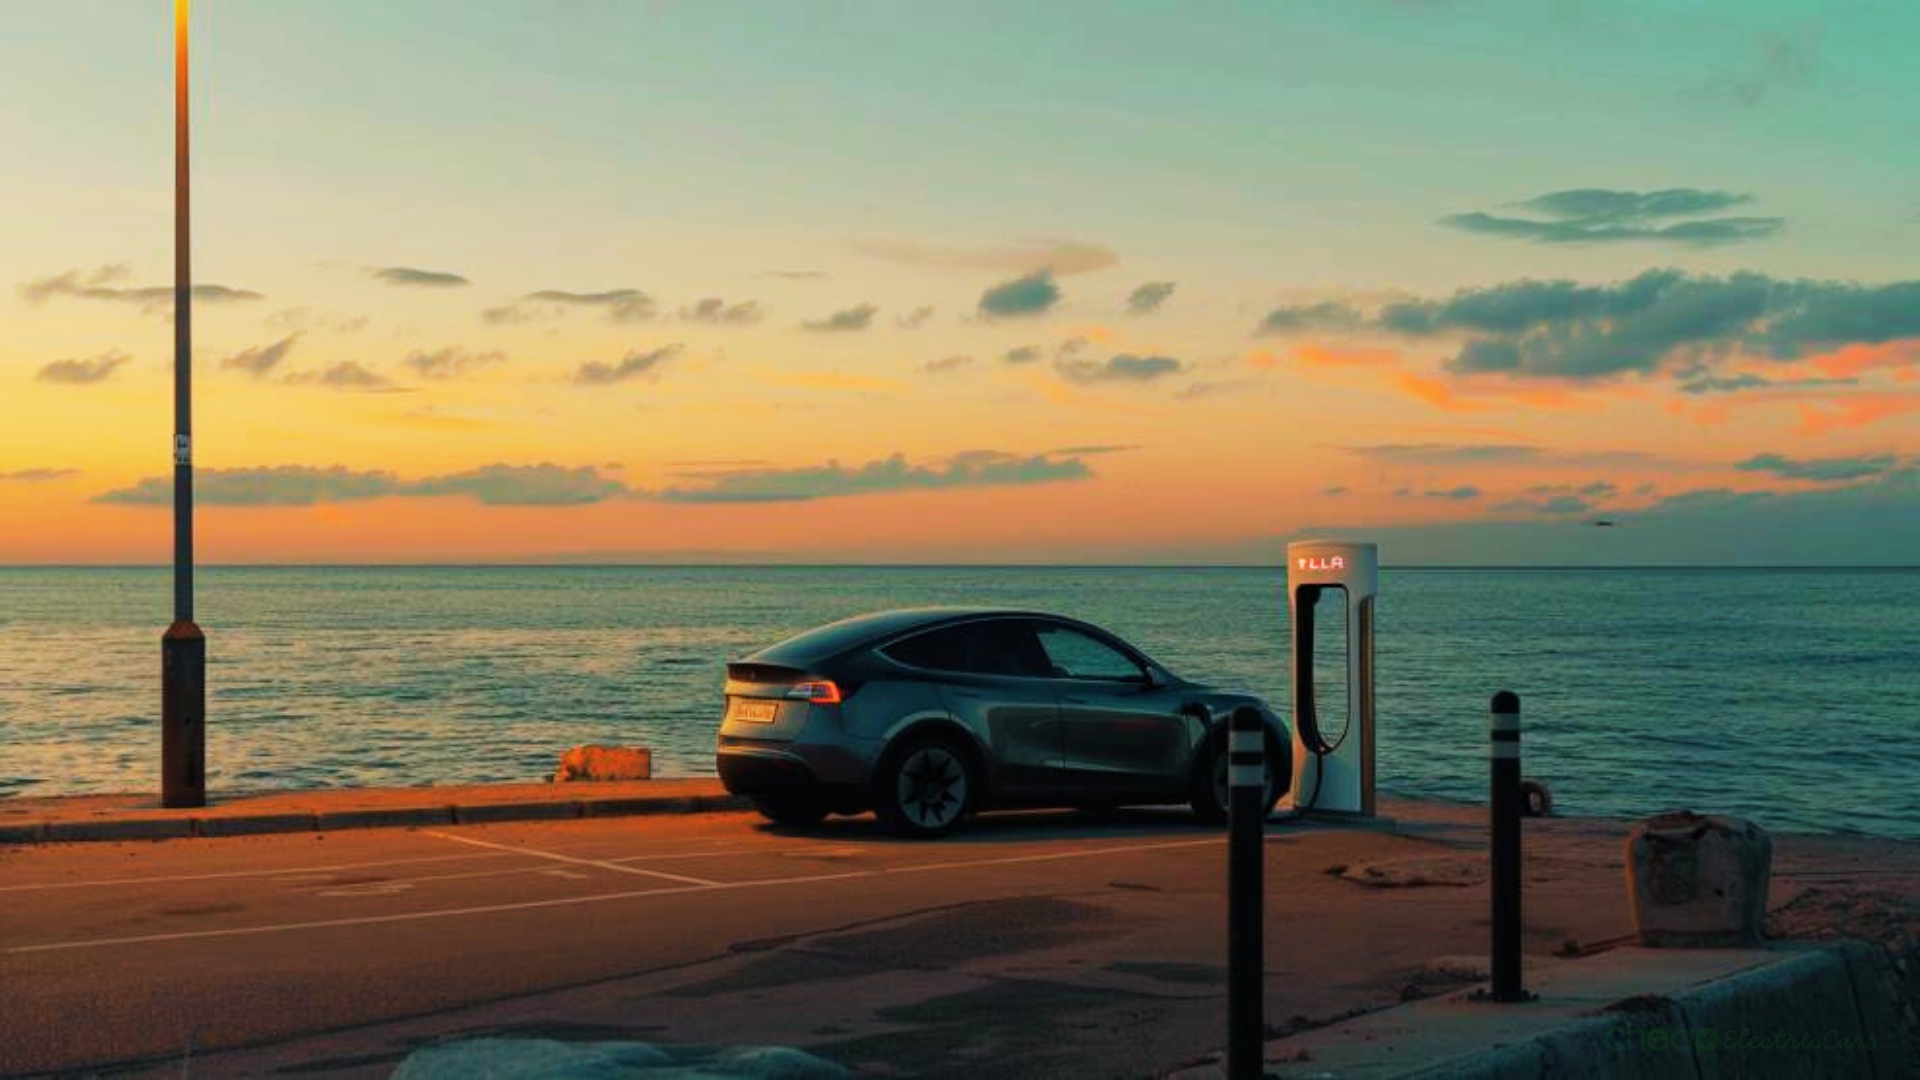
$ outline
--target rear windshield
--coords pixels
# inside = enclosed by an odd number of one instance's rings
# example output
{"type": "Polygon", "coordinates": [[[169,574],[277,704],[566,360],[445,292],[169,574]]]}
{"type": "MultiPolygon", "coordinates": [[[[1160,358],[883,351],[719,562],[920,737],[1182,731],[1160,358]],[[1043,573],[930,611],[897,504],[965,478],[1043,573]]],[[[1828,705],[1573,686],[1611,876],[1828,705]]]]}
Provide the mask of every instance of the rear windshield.
{"type": "Polygon", "coordinates": [[[859,616],[824,625],[789,638],[745,658],[754,662],[806,666],[837,655],[911,624],[926,620],[924,613],[886,612],[859,616]]]}

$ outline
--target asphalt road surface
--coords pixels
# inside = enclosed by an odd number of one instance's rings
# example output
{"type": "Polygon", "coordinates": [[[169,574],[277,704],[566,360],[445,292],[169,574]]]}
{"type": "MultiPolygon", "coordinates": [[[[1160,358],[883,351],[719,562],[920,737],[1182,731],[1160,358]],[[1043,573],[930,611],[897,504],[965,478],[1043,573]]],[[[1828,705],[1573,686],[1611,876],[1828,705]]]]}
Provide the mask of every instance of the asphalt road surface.
{"type": "MultiPolygon", "coordinates": [[[[1068,813],[987,816],[945,842],[897,842],[864,817],[787,831],[738,813],[115,844],[38,845],[0,853],[0,1074],[106,1070],[161,1075],[385,1075],[414,1048],[450,1038],[497,1036],[796,1047],[872,1075],[1060,1077],[1150,1076],[1199,1059],[1224,1043],[1225,837],[1176,811],[1133,811],[1099,819],[1068,813]]],[[[1268,843],[1268,1016],[1275,1026],[1324,1019],[1461,981],[1433,958],[1485,952],[1485,897],[1478,812],[1400,806],[1395,828],[1270,827],[1268,843]]],[[[1555,821],[1548,854],[1530,864],[1528,949],[1544,954],[1571,936],[1591,941],[1624,932],[1616,829],[1555,821]]]]}

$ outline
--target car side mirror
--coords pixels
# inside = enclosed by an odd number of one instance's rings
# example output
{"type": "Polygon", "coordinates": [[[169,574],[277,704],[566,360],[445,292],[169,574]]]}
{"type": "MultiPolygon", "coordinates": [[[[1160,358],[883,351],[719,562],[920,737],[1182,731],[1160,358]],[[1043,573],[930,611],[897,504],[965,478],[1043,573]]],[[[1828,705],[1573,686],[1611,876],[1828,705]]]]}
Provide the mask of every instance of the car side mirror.
{"type": "Polygon", "coordinates": [[[1170,684],[1170,680],[1166,674],[1157,668],[1148,666],[1144,679],[1144,685],[1150,689],[1157,689],[1162,688],[1170,684]]]}

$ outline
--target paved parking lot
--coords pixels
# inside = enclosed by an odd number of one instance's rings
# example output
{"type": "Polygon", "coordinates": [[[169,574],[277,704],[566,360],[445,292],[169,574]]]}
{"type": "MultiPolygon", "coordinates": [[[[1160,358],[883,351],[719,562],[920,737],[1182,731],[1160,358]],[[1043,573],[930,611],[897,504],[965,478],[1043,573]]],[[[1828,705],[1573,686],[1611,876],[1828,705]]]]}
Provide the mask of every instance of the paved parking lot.
{"type": "MultiPolygon", "coordinates": [[[[811,830],[776,830],[743,813],[10,849],[0,859],[0,1072],[17,1073],[110,1066],[197,1076],[305,1072],[382,1075],[412,1048],[448,1036],[513,1033],[553,1037],[797,1046],[863,1071],[895,1075],[1148,1076],[1220,1045],[1224,983],[1224,837],[1177,812],[1138,811],[1098,821],[1074,814],[995,815],[938,844],[894,841],[868,819],[835,819],[811,830]]],[[[1273,827],[1269,841],[1269,1014],[1277,1023],[1391,1002],[1420,982],[1431,957],[1484,950],[1484,891],[1418,878],[1375,889],[1328,872],[1356,864],[1476,866],[1480,836],[1470,814],[1403,814],[1397,830],[1273,827]]],[[[1578,898],[1618,874],[1613,834],[1567,824],[1563,858],[1538,878],[1529,943],[1542,953],[1569,936],[1602,937],[1624,929],[1623,911],[1578,898]]]]}

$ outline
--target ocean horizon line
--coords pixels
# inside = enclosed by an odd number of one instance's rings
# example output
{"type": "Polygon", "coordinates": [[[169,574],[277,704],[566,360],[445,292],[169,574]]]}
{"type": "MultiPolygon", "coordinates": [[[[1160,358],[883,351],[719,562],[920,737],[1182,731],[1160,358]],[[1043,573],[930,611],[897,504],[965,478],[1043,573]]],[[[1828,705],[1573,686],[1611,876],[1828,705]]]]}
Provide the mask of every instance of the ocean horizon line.
{"type": "MultiPolygon", "coordinates": [[[[1280,570],[1284,563],[1129,562],[957,562],[647,561],[582,561],[422,562],[200,562],[195,570],[544,570],[595,569],[732,570],[761,569],[899,570],[908,569],[1021,570],[1280,570]]],[[[1733,563],[1381,563],[1381,570],[1457,572],[1576,571],[1613,572],[1656,571],[1743,572],[1763,571],[1902,572],[1920,571],[1920,563],[1733,563]]],[[[172,570],[172,563],[28,563],[0,563],[0,571],[61,570],[172,570]]]]}

